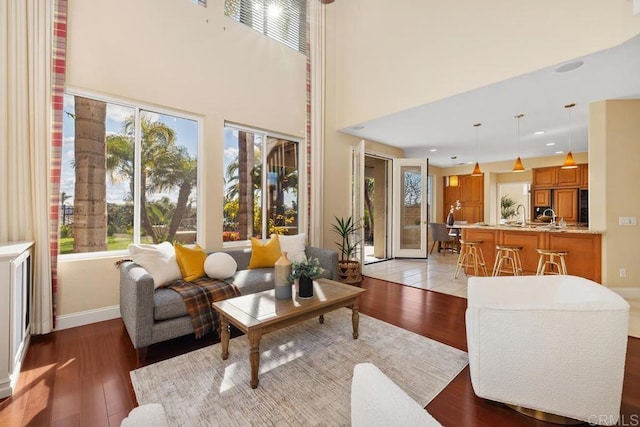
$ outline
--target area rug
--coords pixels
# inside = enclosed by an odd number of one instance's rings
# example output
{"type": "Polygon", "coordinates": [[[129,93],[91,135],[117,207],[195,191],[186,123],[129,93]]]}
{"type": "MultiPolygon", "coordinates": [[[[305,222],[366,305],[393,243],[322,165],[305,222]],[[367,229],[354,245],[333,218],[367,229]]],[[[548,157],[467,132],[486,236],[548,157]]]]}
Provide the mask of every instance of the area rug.
{"type": "Polygon", "coordinates": [[[260,343],[261,356],[258,389],[251,389],[247,339],[244,335],[230,340],[228,360],[222,361],[220,343],[135,370],[130,373],[139,405],[157,402],[163,405],[172,426],[243,426],[248,425],[295,426],[318,425],[333,426],[350,424],[350,391],[353,369],[357,363],[371,362],[387,375],[421,405],[426,406],[468,363],[467,353],[365,315],[360,315],[360,334],[357,340],[352,339],[351,310],[341,309],[325,315],[325,323],[320,325],[316,318],[264,336],[260,343]]]}

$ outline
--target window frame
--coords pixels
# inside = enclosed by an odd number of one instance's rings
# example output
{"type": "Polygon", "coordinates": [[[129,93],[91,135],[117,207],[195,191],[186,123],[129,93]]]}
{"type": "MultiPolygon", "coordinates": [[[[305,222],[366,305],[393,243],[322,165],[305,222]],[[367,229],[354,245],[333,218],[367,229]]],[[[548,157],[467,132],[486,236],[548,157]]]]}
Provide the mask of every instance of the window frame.
{"type": "MultiPolygon", "coordinates": [[[[256,6],[259,2],[261,9],[265,7],[267,2],[264,0],[237,0],[238,4],[239,12],[238,16],[228,13],[227,6],[227,0],[223,0],[223,11],[224,16],[250,28],[255,31],[277,42],[306,56],[308,53],[308,43],[307,12],[307,1],[303,0],[292,0],[290,1],[298,3],[299,8],[293,8],[298,17],[298,26],[297,37],[294,38],[275,36],[273,32],[269,31],[269,22],[265,17],[269,12],[263,13],[260,20],[255,19],[253,13],[250,21],[242,15],[243,3],[248,3],[248,9],[253,10],[257,10],[256,6]],[[294,46],[287,42],[296,42],[297,47],[294,46]],[[261,25],[254,25],[254,22],[259,22],[261,25]]],[[[288,14],[288,16],[293,17],[294,13],[288,14]]],[[[280,0],[275,0],[278,4],[280,0]]]]}
{"type": "MultiPolygon", "coordinates": [[[[204,205],[202,198],[204,193],[202,189],[204,165],[200,163],[200,159],[204,159],[203,152],[203,125],[204,121],[203,116],[181,110],[169,108],[132,100],[126,98],[107,95],[96,92],[66,87],[63,95],[79,96],[93,99],[107,103],[133,109],[135,121],[135,134],[134,147],[135,159],[134,166],[135,170],[134,183],[134,205],[133,239],[132,244],[140,244],[140,211],[141,207],[139,201],[141,174],[141,137],[140,114],[141,110],[151,113],[173,116],[183,119],[195,121],[198,127],[197,136],[197,169],[196,198],[197,202],[196,211],[198,220],[196,226],[197,234],[196,243],[203,247],[204,217],[204,205]]],[[[120,257],[128,254],[128,250],[103,251],[63,254],[57,256],[62,260],[75,260],[120,257]]]]}
{"type": "MultiPolygon", "coordinates": [[[[263,135],[263,147],[265,155],[262,156],[262,164],[263,170],[266,170],[266,160],[267,162],[266,147],[268,138],[284,139],[299,144],[298,155],[298,233],[307,233],[308,225],[308,195],[306,190],[308,181],[307,152],[307,144],[305,139],[282,133],[276,132],[240,124],[233,122],[225,121],[223,128],[223,137],[222,150],[224,153],[224,128],[231,128],[237,131],[243,131],[263,135]]],[[[250,246],[250,239],[245,240],[222,242],[223,249],[242,248],[250,246]]],[[[267,184],[267,174],[263,173],[261,181],[261,191],[264,195],[267,184]]],[[[263,231],[266,227],[266,216],[262,215],[262,226],[263,231]]],[[[266,197],[262,197],[262,202],[261,209],[264,209],[266,202],[266,197]]],[[[225,172],[224,163],[224,154],[223,152],[222,167],[223,177],[225,172]]],[[[222,241],[223,228],[220,228],[220,237],[222,241]]],[[[222,212],[225,206],[221,206],[222,212]]],[[[225,225],[221,223],[222,227],[225,225]]]]}

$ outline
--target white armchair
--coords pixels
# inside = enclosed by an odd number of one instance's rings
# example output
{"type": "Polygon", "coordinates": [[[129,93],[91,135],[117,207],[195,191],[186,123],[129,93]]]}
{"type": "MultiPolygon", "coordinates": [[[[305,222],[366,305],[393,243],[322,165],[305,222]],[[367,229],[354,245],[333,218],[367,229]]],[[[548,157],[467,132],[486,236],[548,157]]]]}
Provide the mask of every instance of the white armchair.
{"type": "Polygon", "coordinates": [[[597,424],[609,425],[617,423],[620,409],[627,341],[629,304],[610,289],[589,280],[573,276],[523,276],[519,277],[471,277],[468,282],[468,307],[466,313],[466,324],[471,380],[476,395],[491,400],[597,424]]]}

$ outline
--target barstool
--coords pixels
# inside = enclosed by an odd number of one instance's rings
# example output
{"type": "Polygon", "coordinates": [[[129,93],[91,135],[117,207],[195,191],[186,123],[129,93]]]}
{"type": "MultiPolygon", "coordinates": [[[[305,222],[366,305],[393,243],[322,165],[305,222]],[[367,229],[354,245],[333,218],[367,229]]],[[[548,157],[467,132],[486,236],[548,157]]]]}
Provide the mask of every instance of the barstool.
{"type": "Polygon", "coordinates": [[[492,272],[492,276],[500,276],[501,272],[508,275],[519,276],[523,275],[522,266],[519,253],[523,248],[523,246],[515,245],[508,245],[501,244],[496,245],[497,253],[492,272]]]}
{"type": "Polygon", "coordinates": [[[485,261],[483,255],[482,249],[479,245],[484,242],[481,240],[460,240],[460,251],[456,268],[454,279],[457,279],[461,269],[470,268],[474,268],[474,275],[478,277],[478,269],[480,268],[484,271],[484,275],[488,277],[485,261]]]}
{"type": "Polygon", "coordinates": [[[554,274],[567,275],[567,271],[565,263],[564,256],[568,255],[568,250],[535,249],[540,256],[539,257],[536,275],[554,274]],[[553,265],[557,269],[557,273],[553,271],[553,265]],[[547,266],[551,266],[551,270],[547,270],[547,266]]]}

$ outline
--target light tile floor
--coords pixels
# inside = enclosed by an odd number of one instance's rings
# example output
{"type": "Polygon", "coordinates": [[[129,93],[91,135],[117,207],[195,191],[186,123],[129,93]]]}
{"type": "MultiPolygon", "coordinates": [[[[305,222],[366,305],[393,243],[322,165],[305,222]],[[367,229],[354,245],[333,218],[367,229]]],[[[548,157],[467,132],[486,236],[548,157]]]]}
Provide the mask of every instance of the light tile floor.
{"type": "MultiPolygon", "coordinates": [[[[457,255],[447,253],[443,255],[434,253],[427,259],[396,259],[368,264],[363,267],[363,275],[405,285],[439,292],[465,298],[467,297],[467,276],[461,273],[456,280],[454,277],[457,255]]],[[[640,294],[636,297],[624,296],[631,306],[629,321],[629,336],[640,338],[640,294]]]]}

